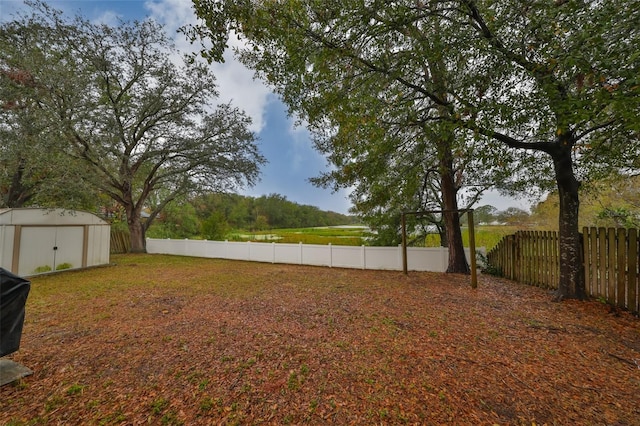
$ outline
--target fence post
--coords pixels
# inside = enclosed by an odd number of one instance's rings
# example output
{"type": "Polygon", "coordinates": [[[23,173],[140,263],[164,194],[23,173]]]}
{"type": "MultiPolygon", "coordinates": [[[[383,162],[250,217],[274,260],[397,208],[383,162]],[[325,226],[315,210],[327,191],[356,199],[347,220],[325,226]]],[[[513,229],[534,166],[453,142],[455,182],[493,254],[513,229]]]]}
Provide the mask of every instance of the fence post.
{"type": "Polygon", "coordinates": [[[332,245],[331,243],[330,243],[328,243],[329,249],[329,267],[331,268],[333,265],[332,245]]]}
{"type": "Polygon", "coordinates": [[[303,263],[303,243],[301,242],[299,242],[299,260],[301,266],[303,263]]]}
{"type": "Polygon", "coordinates": [[[366,269],[366,252],[365,247],[364,245],[360,246],[362,247],[362,268],[363,270],[366,269]]]}
{"type": "Polygon", "coordinates": [[[475,243],[475,238],[474,221],[473,210],[469,210],[467,213],[468,217],[469,241],[470,256],[471,270],[471,287],[475,289],[477,286],[476,256],[475,243]]]}
{"type": "Polygon", "coordinates": [[[408,267],[407,252],[406,229],[406,216],[404,212],[401,214],[402,236],[402,242],[403,264],[403,271],[405,275],[408,274],[408,267]]]}

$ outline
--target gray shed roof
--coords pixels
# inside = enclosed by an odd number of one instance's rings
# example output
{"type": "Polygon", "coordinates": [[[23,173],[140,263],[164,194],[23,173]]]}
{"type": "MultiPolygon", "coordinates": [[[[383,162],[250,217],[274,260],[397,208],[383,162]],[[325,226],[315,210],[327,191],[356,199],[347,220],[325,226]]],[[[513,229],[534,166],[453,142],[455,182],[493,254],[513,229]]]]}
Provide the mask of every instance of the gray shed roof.
{"type": "Polygon", "coordinates": [[[87,212],[74,210],[56,209],[22,208],[14,208],[10,209],[0,209],[0,225],[47,225],[51,226],[64,225],[104,225],[108,223],[93,214],[87,212]]]}

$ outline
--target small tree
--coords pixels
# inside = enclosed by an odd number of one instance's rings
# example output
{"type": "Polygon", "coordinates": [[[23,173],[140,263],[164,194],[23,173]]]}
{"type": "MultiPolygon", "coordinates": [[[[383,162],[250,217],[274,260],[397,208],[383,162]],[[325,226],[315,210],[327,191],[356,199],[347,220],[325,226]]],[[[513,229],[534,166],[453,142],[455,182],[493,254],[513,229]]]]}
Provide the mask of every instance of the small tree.
{"type": "Polygon", "coordinates": [[[207,239],[212,240],[223,240],[229,232],[231,228],[228,224],[224,216],[221,212],[213,212],[202,224],[202,236],[207,239]]]}

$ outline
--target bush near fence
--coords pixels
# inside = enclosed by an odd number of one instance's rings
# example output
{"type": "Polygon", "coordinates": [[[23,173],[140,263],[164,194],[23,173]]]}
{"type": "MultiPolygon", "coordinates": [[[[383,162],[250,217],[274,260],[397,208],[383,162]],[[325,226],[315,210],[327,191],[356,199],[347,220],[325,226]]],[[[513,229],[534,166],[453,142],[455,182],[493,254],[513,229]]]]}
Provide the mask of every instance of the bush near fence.
{"type": "MultiPolygon", "coordinates": [[[[582,234],[583,254],[583,264],[585,275],[585,288],[587,295],[633,312],[640,312],[640,263],[639,230],[619,228],[589,228],[585,227],[582,234]]],[[[488,253],[487,258],[492,269],[502,276],[523,283],[551,289],[557,289],[559,276],[559,251],[558,234],[554,231],[519,231],[514,234],[505,237],[488,253]]]]}

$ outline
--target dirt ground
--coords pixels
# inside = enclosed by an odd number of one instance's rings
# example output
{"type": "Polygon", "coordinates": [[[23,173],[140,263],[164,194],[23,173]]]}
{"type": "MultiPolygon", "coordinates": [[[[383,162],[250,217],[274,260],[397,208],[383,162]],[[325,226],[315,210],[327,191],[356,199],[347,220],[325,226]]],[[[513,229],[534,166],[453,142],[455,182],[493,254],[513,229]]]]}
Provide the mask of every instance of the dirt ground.
{"type": "Polygon", "coordinates": [[[33,278],[20,350],[9,357],[33,370],[34,374],[0,389],[0,425],[61,424],[129,425],[288,424],[391,424],[640,425],[640,320],[629,313],[612,310],[598,301],[554,303],[546,291],[483,275],[476,290],[470,289],[467,276],[440,274],[350,270],[147,255],[113,256],[114,266],[33,278]]]}

